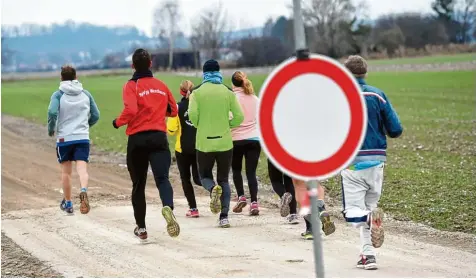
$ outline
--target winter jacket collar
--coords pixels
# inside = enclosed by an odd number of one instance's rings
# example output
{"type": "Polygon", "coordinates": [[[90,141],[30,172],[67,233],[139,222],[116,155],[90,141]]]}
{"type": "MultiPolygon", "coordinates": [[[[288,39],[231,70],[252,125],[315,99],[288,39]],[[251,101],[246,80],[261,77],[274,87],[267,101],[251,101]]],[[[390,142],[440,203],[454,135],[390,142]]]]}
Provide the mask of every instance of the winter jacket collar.
{"type": "Polygon", "coordinates": [[[131,79],[129,80],[136,81],[141,78],[149,77],[153,77],[152,71],[148,70],[147,71],[139,72],[135,71],[131,79]]]}

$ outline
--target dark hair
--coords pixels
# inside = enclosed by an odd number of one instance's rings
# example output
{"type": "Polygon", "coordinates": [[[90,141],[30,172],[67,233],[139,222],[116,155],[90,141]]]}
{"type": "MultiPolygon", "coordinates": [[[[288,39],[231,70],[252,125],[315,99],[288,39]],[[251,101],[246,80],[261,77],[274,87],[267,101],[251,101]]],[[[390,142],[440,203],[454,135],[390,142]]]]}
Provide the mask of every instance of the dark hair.
{"type": "Polygon", "coordinates": [[[61,67],[61,77],[62,81],[71,81],[76,79],[76,71],[74,67],[70,65],[66,65],[61,67]]]}
{"type": "Polygon", "coordinates": [[[147,50],[140,48],[136,50],[135,51],[132,58],[132,59],[135,70],[139,72],[149,70],[151,61],[151,57],[147,50]]]}

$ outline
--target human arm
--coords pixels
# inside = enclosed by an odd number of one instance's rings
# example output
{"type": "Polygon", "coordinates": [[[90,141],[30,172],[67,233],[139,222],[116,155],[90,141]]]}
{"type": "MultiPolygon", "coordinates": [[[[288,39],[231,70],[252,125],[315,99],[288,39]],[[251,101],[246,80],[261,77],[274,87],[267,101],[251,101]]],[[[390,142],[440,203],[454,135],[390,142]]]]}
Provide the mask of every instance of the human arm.
{"type": "Polygon", "coordinates": [[[99,119],[100,115],[100,112],[96,103],[90,92],[86,91],[84,91],[88,97],[90,101],[90,115],[88,121],[90,127],[91,127],[97,123],[99,119]]]}
{"type": "Polygon", "coordinates": [[[123,98],[124,108],[120,116],[113,121],[114,128],[118,128],[129,123],[132,118],[138,113],[137,95],[135,91],[134,81],[130,81],[126,83],[123,89],[123,98]]]}
{"type": "Polygon", "coordinates": [[[195,94],[191,94],[189,98],[189,102],[188,115],[189,119],[195,127],[198,127],[199,115],[199,107],[197,99],[196,101],[197,96],[196,92],[195,94]]]}
{"type": "Polygon", "coordinates": [[[178,114],[178,107],[174,97],[170,90],[167,88],[166,92],[167,92],[168,101],[167,108],[166,116],[171,117],[176,117],[178,114]]]}
{"type": "Polygon", "coordinates": [[[389,137],[394,138],[398,138],[403,132],[403,128],[399,119],[398,115],[391,104],[387,97],[382,93],[383,97],[385,101],[382,105],[381,113],[384,124],[384,127],[389,137]]]}
{"type": "Polygon", "coordinates": [[[232,114],[232,118],[229,121],[230,128],[235,128],[239,126],[243,122],[244,118],[243,110],[242,109],[237,97],[232,93],[230,91],[230,110],[232,114]]]}
{"type": "Polygon", "coordinates": [[[167,133],[172,136],[176,135],[178,131],[180,128],[179,121],[179,117],[177,116],[175,117],[169,117],[167,120],[167,133]]]}
{"type": "Polygon", "coordinates": [[[47,120],[48,126],[48,134],[50,137],[55,135],[54,134],[56,129],[56,123],[58,116],[60,103],[60,99],[62,94],[60,92],[56,92],[52,94],[48,108],[48,116],[47,120]]]}

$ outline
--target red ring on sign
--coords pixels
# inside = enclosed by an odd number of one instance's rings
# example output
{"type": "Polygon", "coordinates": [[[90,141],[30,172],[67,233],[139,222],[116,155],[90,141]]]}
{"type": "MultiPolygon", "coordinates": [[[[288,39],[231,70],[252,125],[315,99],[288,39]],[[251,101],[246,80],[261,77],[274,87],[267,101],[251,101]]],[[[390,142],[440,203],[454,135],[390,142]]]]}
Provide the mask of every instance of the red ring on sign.
{"type": "Polygon", "coordinates": [[[363,130],[364,120],[364,108],[359,90],[352,79],[342,69],[330,62],[325,60],[311,58],[309,61],[295,61],[288,64],[278,71],[269,82],[261,97],[259,117],[259,126],[261,131],[262,139],[273,158],[285,169],[295,174],[307,177],[319,177],[327,175],[335,171],[344,166],[353,154],[360,146],[361,134],[363,130]],[[319,74],[329,78],[336,82],[344,93],[350,107],[350,112],[351,120],[348,135],[340,149],[327,159],[315,162],[302,161],[285,150],[279,142],[273,126],[273,114],[276,100],[281,89],[292,79],[300,75],[312,73],[319,74]]]}

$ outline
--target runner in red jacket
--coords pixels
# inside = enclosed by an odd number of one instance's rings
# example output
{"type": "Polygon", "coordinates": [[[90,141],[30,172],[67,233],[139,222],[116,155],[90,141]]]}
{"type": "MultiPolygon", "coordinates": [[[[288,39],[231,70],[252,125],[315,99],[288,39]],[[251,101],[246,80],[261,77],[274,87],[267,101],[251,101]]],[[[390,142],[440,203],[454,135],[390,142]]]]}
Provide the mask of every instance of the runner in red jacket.
{"type": "Polygon", "coordinates": [[[166,133],[166,116],[177,116],[177,105],[173,96],[167,86],[161,81],[153,77],[151,70],[151,57],[145,49],[138,49],[134,52],[132,60],[135,72],[132,78],[124,85],[123,92],[124,110],[118,118],[113,121],[113,125],[116,129],[127,124],[126,133],[129,137],[127,147],[127,165],[133,185],[132,196],[132,203],[137,226],[134,230],[134,234],[142,240],[148,239],[145,222],[146,210],[145,189],[149,162],[159,191],[163,206],[162,213],[167,223],[167,230],[170,236],[175,237],[179,235],[180,228],[173,213],[173,190],[169,180],[169,170],[171,162],[171,156],[166,133]]]}

